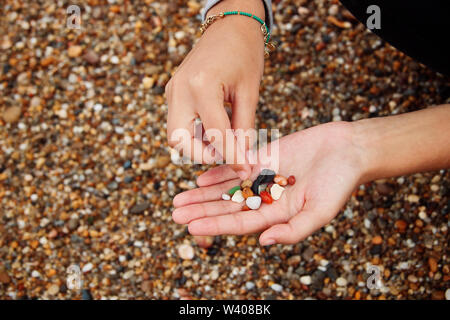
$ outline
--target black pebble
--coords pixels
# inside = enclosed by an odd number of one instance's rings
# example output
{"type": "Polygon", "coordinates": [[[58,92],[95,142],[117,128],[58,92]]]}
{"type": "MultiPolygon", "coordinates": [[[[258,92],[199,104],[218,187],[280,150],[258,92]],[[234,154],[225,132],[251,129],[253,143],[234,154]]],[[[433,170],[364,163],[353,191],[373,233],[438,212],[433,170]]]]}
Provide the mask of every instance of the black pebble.
{"type": "Polygon", "coordinates": [[[82,300],[93,300],[92,296],[89,290],[87,289],[83,289],[82,292],[82,300]]]}
{"type": "Polygon", "coordinates": [[[272,183],[275,176],[275,172],[273,170],[267,169],[263,169],[260,174],[253,183],[251,188],[253,192],[255,195],[259,194],[258,192],[258,188],[261,184],[265,184],[272,183]]]}

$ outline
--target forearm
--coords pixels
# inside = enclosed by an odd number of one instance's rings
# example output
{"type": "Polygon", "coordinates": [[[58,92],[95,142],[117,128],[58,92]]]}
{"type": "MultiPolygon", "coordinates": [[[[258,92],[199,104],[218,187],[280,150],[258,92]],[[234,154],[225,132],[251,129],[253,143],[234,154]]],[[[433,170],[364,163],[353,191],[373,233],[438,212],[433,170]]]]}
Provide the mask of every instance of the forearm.
{"type": "Polygon", "coordinates": [[[354,142],[361,151],[363,168],[362,183],[382,178],[397,176],[419,172],[450,168],[450,105],[443,105],[401,115],[362,120],[353,123],[354,142]]]}

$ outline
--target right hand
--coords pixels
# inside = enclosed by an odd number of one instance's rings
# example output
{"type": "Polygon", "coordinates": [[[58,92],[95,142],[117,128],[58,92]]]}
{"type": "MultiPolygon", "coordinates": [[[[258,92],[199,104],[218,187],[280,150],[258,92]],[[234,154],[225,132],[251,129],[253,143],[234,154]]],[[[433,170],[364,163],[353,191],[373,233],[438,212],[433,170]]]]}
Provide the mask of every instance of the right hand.
{"type": "MultiPolygon", "coordinates": [[[[222,144],[225,140],[227,129],[254,129],[255,113],[259,95],[259,85],[263,74],[264,62],[264,42],[259,23],[251,18],[240,16],[229,16],[215,22],[209,27],[195,46],[182,63],[166,86],[166,94],[168,102],[168,120],[167,125],[169,145],[180,148],[179,141],[172,136],[173,131],[180,128],[188,130],[194,137],[194,120],[199,117],[202,121],[204,130],[213,129],[218,129],[224,138],[222,141],[209,141],[215,150],[223,150],[222,159],[237,159],[237,153],[245,154],[245,146],[240,146],[235,150],[222,144]],[[232,115],[231,124],[224,106],[224,102],[230,102],[232,106],[232,115]]],[[[238,10],[251,12],[264,19],[264,8],[261,0],[238,1],[234,0],[224,0],[209,10],[208,15],[230,10],[238,10]]],[[[202,157],[205,148],[213,149],[206,142],[191,138],[190,143],[182,146],[180,151],[197,161],[203,163],[213,163],[219,156],[202,157]],[[195,155],[191,148],[195,143],[203,152],[195,155]]],[[[231,168],[243,179],[247,179],[251,172],[249,164],[238,164],[234,161],[231,168]]]]}

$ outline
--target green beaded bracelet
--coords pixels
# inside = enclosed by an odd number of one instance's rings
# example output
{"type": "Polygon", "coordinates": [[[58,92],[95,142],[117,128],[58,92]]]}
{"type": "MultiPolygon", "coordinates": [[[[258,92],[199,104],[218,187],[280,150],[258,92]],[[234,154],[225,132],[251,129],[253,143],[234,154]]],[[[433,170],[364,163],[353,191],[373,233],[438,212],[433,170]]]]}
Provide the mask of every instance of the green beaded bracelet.
{"type": "Polygon", "coordinates": [[[252,14],[246,12],[236,11],[229,11],[225,12],[222,12],[216,15],[212,15],[208,17],[202,25],[201,24],[200,30],[203,35],[207,28],[217,20],[223,18],[227,16],[235,15],[239,15],[246,16],[252,18],[257,21],[261,24],[261,30],[263,34],[264,38],[265,48],[265,56],[267,57],[271,51],[275,50],[275,45],[271,42],[269,42],[271,36],[269,29],[264,21],[259,17],[252,14]]]}

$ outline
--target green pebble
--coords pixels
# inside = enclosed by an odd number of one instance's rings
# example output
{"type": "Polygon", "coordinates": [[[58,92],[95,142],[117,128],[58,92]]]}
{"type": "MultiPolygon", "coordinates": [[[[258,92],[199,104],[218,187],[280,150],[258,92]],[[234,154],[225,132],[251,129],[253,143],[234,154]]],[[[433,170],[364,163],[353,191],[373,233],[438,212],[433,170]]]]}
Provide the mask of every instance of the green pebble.
{"type": "Polygon", "coordinates": [[[228,191],[229,195],[231,195],[231,196],[237,191],[241,189],[241,188],[240,186],[236,186],[232,188],[228,191]]]}

